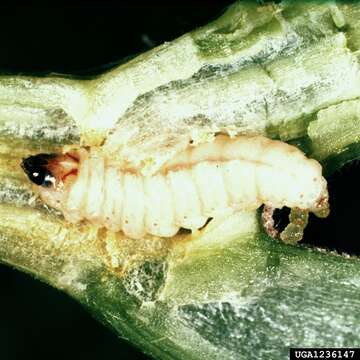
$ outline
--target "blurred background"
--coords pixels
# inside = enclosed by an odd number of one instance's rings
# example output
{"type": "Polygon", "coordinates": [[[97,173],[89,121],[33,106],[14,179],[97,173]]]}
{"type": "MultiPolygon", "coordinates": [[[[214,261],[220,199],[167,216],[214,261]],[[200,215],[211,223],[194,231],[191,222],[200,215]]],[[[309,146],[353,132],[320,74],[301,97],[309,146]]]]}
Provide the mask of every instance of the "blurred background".
{"type": "Polygon", "coordinates": [[[168,1],[162,0],[154,1],[134,0],[110,1],[91,0],[76,2],[58,1],[46,6],[31,1],[22,6],[11,6],[0,3],[0,29],[1,33],[0,52],[0,69],[15,72],[38,72],[81,73],[101,68],[107,64],[116,63],[120,60],[137,54],[177,37],[218,17],[233,0],[201,0],[197,1],[181,0],[168,1]]]}
{"type": "MultiPolygon", "coordinates": [[[[19,6],[0,5],[0,73],[37,73],[52,72],[85,75],[96,70],[103,71],[124,59],[129,58],[202,25],[219,16],[233,0],[164,1],[152,1],[124,0],[115,2],[103,2],[99,0],[72,4],[64,2],[50,5],[30,4],[19,6]]],[[[86,360],[115,359],[149,359],[125,341],[119,339],[105,327],[98,323],[79,305],[67,296],[15,270],[0,265],[0,360],[47,359],[86,360]]],[[[357,227],[360,174],[359,163],[355,161],[333,175],[329,181],[333,212],[327,220],[317,220],[312,217],[305,235],[305,242],[352,254],[360,254],[360,244],[357,227]]]]}

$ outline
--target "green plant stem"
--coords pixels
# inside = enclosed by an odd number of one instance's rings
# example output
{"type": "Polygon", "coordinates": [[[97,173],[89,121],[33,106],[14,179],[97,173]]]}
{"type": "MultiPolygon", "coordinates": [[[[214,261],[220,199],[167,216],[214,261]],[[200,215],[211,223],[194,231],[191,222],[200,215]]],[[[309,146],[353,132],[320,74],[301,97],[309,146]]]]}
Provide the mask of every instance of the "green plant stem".
{"type": "Polygon", "coordinates": [[[177,151],[186,147],[190,139],[205,141],[218,132],[259,134],[291,142],[322,163],[326,173],[336,170],[345,162],[360,156],[359,134],[360,122],[360,67],[359,63],[360,31],[360,5],[352,3],[284,1],[280,4],[247,2],[234,3],[219,20],[150,51],[115,69],[90,79],[55,76],[0,76],[0,261],[27,272],[75,297],[106,325],[158,359],[286,359],[289,346],[360,346],[360,263],[358,259],[300,246],[289,246],[267,238],[259,225],[257,214],[244,212],[212,223],[198,236],[185,235],[174,240],[148,238],[138,242],[87,224],[69,225],[60,214],[41,203],[19,165],[23,157],[40,152],[59,152],[66,146],[98,146],[116,162],[136,165],[143,173],[152,173],[177,151]]]}

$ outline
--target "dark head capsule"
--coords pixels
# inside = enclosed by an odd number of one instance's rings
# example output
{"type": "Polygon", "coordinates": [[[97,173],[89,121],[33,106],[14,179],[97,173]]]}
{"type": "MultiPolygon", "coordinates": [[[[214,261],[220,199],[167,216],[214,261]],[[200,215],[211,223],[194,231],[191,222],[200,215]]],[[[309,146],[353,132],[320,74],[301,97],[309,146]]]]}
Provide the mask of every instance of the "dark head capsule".
{"type": "Polygon", "coordinates": [[[28,177],[31,181],[37,185],[47,187],[51,186],[55,183],[55,179],[47,167],[50,160],[54,158],[54,155],[50,154],[40,154],[28,157],[22,161],[21,166],[28,177]]]}

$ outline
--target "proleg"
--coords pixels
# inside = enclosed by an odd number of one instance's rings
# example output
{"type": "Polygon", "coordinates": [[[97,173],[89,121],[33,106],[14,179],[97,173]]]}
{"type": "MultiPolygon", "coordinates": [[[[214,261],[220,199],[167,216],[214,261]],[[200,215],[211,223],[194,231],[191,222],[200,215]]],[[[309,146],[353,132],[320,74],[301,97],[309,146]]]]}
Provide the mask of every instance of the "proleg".
{"type": "MultiPolygon", "coordinates": [[[[264,204],[269,209],[287,207],[324,216],[328,213],[328,194],[326,181],[322,175],[321,165],[316,161],[308,158],[297,148],[280,141],[270,139],[260,136],[239,136],[232,138],[225,135],[219,135],[211,142],[188,147],[162,166],[156,174],[145,176],[134,168],[119,168],[98,149],[81,149],[59,155],[51,155],[40,154],[23,160],[22,166],[28,176],[37,186],[40,195],[44,202],[62,212],[66,220],[73,223],[87,221],[115,232],[121,231],[130,238],[140,239],[147,234],[162,237],[172,237],[182,228],[194,231],[201,228],[207,223],[209,218],[217,218],[239,211],[256,209],[264,204]]],[[[267,217],[268,233],[276,234],[270,227],[271,221],[267,217]]]]}

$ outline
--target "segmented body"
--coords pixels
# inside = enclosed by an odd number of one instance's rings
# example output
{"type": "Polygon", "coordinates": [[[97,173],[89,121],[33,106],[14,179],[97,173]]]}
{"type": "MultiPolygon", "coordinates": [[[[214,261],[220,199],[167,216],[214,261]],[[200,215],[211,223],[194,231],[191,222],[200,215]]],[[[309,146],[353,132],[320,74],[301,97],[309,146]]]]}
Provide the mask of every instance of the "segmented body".
{"type": "Polygon", "coordinates": [[[139,239],[148,234],[164,237],[170,237],[176,234],[180,228],[195,230],[205,225],[208,219],[227,215],[234,211],[255,209],[264,204],[273,208],[292,207],[315,212],[320,211],[328,197],[326,183],[321,173],[321,166],[316,161],[306,158],[300,150],[283,142],[271,140],[260,136],[241,136],[230,138],[221,134],[212,142],[189,147],[162,166],[161,170],[152,176],[143,176],[134,169],[119,169],[98,152],[82,149],[78,154],[78,169],[67,177],[62,186],[57,188],[41,188],[40,193],[45,202],[61,210],[68,221],[73,222],[87,220],[114,231],[122,231],[131,238],[139,239]]]}

